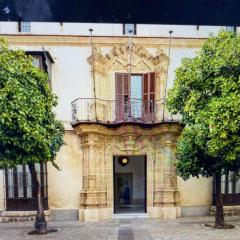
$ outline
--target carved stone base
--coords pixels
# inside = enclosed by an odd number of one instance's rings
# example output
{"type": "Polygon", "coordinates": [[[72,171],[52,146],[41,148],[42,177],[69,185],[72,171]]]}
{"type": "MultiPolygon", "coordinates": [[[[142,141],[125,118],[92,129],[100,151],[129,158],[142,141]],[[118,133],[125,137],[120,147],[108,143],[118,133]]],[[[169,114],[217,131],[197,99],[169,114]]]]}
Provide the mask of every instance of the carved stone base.
{"type": "Polygon", "coordinates": [[[81,208],[85,209],[86,208],[90,209],[93,208],[102,208],[107,206],[107,193],[104,191],[82,191],[80,194],[80,204],[81,208]]]}
{"type": "Polygon", "coordinates": [[[181,207],[177,206],[178,207],[164,207],[162,208],[163,216],[164,219],[174,219],[181,216],[181,207]]]}
{"type": "Polygon", "coordinates": [[[154,206],[163,207],[174,207],[178,205],[178,191],[176,190],[159,190],[154,192],[154,206]]]}
{"type": "Polygon", "coordinates": [[[95,222],[103,220],[108,220],[112,219],[112,208],[95,208],[93,209],[79,209],[79,220],[82,221],[95,222]]]}

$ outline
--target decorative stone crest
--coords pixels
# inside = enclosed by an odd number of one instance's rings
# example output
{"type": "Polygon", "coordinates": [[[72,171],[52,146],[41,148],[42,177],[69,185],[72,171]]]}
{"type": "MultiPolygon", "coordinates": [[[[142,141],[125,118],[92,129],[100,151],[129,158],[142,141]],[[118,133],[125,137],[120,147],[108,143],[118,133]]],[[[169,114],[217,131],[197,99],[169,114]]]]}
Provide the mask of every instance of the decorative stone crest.
{"type": "MultiPolygon", "coordinates": [[[[118,68],[129,69],[129,57],[130,51],[128,42],[127,44],[117,45],[113,46],[113,47],[109,54],[103,55],[99,47],[94,47],[94,58],[95,68],[97,72],[105,75],[111,68],[115,68],[120,69],[118,68]]],[[[131,49],[132,53],[132,68],[139,69],[139,68],[148,70],[149,71],[166,71],[167,61],[168,63],[168,58],[162,49],[158,49],[156,55],[149,54],[149,51],[142,46],[138,46],[133,44],[131,49]]],[[[88,59],[88,63],[92,64],[92,55],[88,59]]]]}
{"type": "Polygon", "coordinates": [[[142,136],[134,135],[130,134],[127,134],[117,137],[117,141],[120,143],[116,146],[120,151],[138,151],[143,148],[145,147],[144,142],[144,140],[142,136]]]}
{"type": "MultiPolygon", "coordinates": [[[[129,73],[130,55],[129,43],[124,43],[126,44],[113,45],[110,51],[106,54],[104,54],[99,46],[95,46],[93,50],[93,55],[88,58],[89,65],[94,62],[96,93],[97,97],[103,99],[114,99],[115,87],[115,72],[129,73]],[[92,60],[94,55],[94,61],[92,60]]],[[[163,49],[159,48],[152,49],[154,53],[152,53],[147,49],[143,46],[140,46],[133,43],[131,49],[131,69],[132,73],[142,74],[144,73],[155,72],[156,76],[156,99],[160,99],[162,97],[166,76],[168,62],[168,58],[163,49]]]]}

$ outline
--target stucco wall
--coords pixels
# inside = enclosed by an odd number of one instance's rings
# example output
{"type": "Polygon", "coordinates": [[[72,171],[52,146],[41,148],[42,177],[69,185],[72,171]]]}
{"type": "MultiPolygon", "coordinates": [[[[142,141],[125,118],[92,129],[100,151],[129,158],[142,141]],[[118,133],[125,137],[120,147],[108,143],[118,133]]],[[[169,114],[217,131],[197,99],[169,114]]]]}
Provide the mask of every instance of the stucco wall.
{"type": "Polygon", "coordinates": [[[179,196],[180,204],[182,211],[181,215],[184,216],[204,215],[208,215],[209,214],[209,210],[212,202],[212,178],[206,178],[200,177],[199,179],[197,178],[191,178],[185,181],[180,177],[178,177],[177,180],[178,184],[179,196]]]}
{"type": "MultiPolygon", "coordinates": [[[[93,28],[94,30],[93,34],[99,36],[119,36],[123,35],[123,24],[119,24],[90,23],[77,23],[43,22],[31,22],[31,34],[38,34],[75,35],[89,35],[89,28],[93,28]]],[[[173,32],[173,36],[180,37],[192,37],[199,38],[208,37],[210,33],[216,33],[224,27],[218,26],[208,26],[186,25],[175,25],[143,24],[137,24],[137,36],[154,36],[169,37],[169,31],[172,30],[173,32]]],[[[0,22],[0,33],[4,34],[11,34],[18,33],[18,22],[0,22]]]]}
{"type": "MultiPolygon", "coordinates": [[[[91,67],[87,60],[87,59],[91,54],[91,50],[89,46],[80,46],[58,45],[45,45],[43,49],[49,51],[55,62],[52,66],[52,88],[54,92],[58,97],[58,104],[55,111],[58,118],[68,123],[72,120],[72,115],[71,102],[78,98],[89,98],[93,97],[93,91],[91,73],[91,67]]],[[[169,64],[169,72],[168,76],[167,89],[172,88],[174,80],[176,68],[181,64],[181,60],[186,57],[190,58],[194,57],[198,49],[194,48],[185,47],[183,48],[172,48],[171,50],[169,64]]],[[[20,48],[29,51],[42,51],[42,45],[10,45],[14,48],[20,48]]],[[[154,57],[157,54],[158,48],[146,48],[154,57]]],[[[108,54],[111,50],[111,48],[107,47],[99,46],[102,50],[103,54],[108,54]]],[[[164,85],[159,88],[160,94],[156,93],[162,98],[164,85]]],[[[168,49],[165,46],[160,48],[167,54],[168,49]]],[[[101,90],[96,89],[98,93],[101,90]]]]}
{"type": "Polygon", "coordinates": [[[79,138],[72,132],[69,131],[65,133],[65,145],[61,149],[57,156],[56,164],[61,168],[60,172],[49,163],[48,166],[48,187],[49,205],[50,209],[74,209],[79,208],[80,204],[80,191],[82,187],[82,164],[81,151],[80,147],[79,138]]]}

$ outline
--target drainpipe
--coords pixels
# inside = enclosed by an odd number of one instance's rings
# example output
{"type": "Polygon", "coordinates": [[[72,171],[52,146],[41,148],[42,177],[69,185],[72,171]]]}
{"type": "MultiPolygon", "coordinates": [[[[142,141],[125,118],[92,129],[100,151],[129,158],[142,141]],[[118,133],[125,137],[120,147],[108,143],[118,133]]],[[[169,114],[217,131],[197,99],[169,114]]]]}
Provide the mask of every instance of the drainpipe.
{"type": "Polygon", "coordinates": [[[134,31],[130,30],[129,31],[129,84],[128,82],[129,89],[129,93],[128,106],[129,110],[128,117],[131,118],[131,81],[132,65],[132,32],[134,31]]]}
{"type": "Polygon", "coordinates": [[[94,102],[95,118],[97,122],[98,120],[97,116],[96,101],[96,90],[95,75],[95,70],[94,55],[94,50],[93,46],[92,35],[93,29],[90,28],[89,30],[90,34],[90,40],[92,55],[92,72],[93,88],[94,98],[94,102]]]}
{"type": "Polygon", "coordinates": [[[173,31],[171,29],[169,32],[169,39],[168,54],[168,62],[166,76],[165,88],[163,100],[163,105],[164,103],[163,110],[163,121],[164,123],[165,113],[165,106],[166,102],[167,86],[168,77],[169,69],[169,65],[170,61],[169,60],[170,56],[171,44],[171,39],[173,31]]]}

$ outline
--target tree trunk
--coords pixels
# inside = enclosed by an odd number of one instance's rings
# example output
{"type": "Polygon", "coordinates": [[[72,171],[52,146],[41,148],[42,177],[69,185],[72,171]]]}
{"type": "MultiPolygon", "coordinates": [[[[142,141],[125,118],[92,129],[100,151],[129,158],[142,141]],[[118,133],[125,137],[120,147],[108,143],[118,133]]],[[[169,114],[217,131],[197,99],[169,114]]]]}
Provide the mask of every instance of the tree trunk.
{"type": "Polygon", "coordinates": [[[47,232],[47,224],[43,208],[43,204],[41,194],[40,180],[37,174],[35,164],[31,163],[32,164],[28,164],[29,168],[33,181],[35,187],[34,196],[37,200],[37,212],[35,220],[35,229],[38,234],[46,234],[47,232]]]}
{"type": "Polygon", "coordinates": [[[221,191],[221,172],[217,172],[219,173],[216,173],[215,177],[216,195],[216,206],[215,223],[215,228],[224,228],[224,218],[223,207],[223,203],[221,191]]]}

